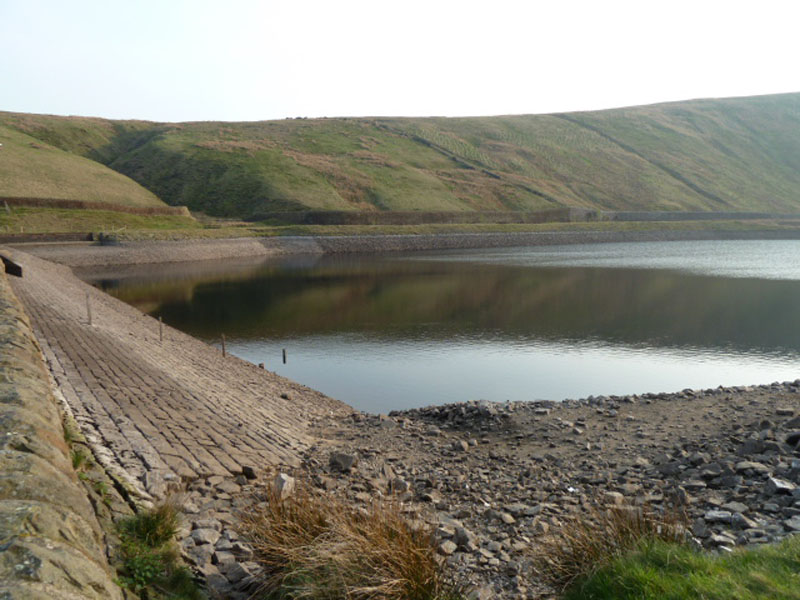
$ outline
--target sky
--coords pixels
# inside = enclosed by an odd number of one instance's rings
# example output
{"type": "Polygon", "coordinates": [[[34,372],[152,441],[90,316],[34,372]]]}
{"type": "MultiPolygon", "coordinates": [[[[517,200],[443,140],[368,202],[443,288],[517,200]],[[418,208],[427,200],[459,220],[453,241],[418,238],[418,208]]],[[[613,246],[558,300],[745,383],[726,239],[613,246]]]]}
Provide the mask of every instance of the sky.
{"type": "Polygon", "coordinates": [[[710,0],[519,0],[425,0],[339,0],[224,0],[0,0],[0,110],[160,121],[226,120],[233,121],[335,116],[464,116],[541,113],[598,109],[695,98],[738,96],[800,91],[797,32],[800,4],[797,0],[724,1],[710,0]]]}

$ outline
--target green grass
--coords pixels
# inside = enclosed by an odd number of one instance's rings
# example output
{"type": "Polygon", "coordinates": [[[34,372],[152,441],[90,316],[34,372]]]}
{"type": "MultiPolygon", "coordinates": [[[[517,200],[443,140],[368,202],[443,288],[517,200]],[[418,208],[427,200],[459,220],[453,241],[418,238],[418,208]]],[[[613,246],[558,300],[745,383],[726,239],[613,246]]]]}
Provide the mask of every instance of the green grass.
{"type": "Polygon", "coordinates": [[[576,581],[564,595],[564,600],[800,600],[800,536],[793,536],[779,544],[750,549],[739,549],[730,554],[715,555],[686,546],[659,542],[644,543],[635,551],[616,559],[586,579],[576,581]]]}
{"type": "Polygon", "coordinates": [[[119,523],[119,532],[121,543],[122,563],[119,581],[122,586],[150,600],[200,600],[203,596],[193,579],[191,572],[181,564],[174,540],[178,527],[179,509],[177,504],[167,501],[147,510],[143,510],[119,523]]]}
{"type": "Polygon", "coordinates": [[[168,230],[189,231],[202,229],[202,225],[189,217],[166,215],[137,215],[113,211],[72,209],[12,207],[8,213],[0,203],[0,234],[39,233],[84,233],[104,231],[110,233],[120,233],[144,230],[155,231],[168,230]]]}
{"type": "Polygon", "coordinates": [[[0,116],[0,197],[47,198],[77,200],[142,207],[164,205],[153,192],[149,191],[128,177],[84,156],[51,145],[39,138],[26,134],[3,123],[2,114],[0,116]]]}
{"type": "Polygon", "coordinates": [[[797,212],[800,205],[800,93],[746,98],[695,101],[584,113],[468,118],[344,118],[231,123],[210,122],[171,124],[0,113],[0,152],[13,161],[0,161],[0,195],[52,195],[61,188],[82,200],[90,195],[127,203],[143,189],[112,192],[113,185],[131,185],[133,180],[166,202],[217,215],[240,216],[279,210],[419,210],[426,211],[535,210],[566,206],[611,210],[695,210],[797,212]]]}

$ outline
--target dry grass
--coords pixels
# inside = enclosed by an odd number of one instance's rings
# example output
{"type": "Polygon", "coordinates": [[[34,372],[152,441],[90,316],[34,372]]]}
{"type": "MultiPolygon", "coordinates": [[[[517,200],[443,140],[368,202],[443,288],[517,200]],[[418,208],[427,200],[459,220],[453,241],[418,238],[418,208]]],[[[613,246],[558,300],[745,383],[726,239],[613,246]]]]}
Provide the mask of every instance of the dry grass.
{"type": "Polygon", "coordinates": [[[285,599],[324,599],[337,598],[355,600],[440,600],[461,598],[460,592],[446,578],[442,565],[437,557],[431,527],[413,527],[403,516],[395,503],[377,503],[368,508],[356,508],[337,498],[319,493],[306,484],[300,484],[293,495],[283,501],[271,492],[242,517],[242,534],[254,546],[255,558],[264,568],[264,578],[261,591],[266,598],[285,599]]]}
{"type": "Polygon", "coordinates": [[[648,506],[602,506],[598,504],[589,514],[577,514],[569,519],[557,533],[544,539],[534,551],[533,561],[538,575],[558,589],[564,589],[577,579],[590,575],[614,560],[638,548],[643,543],[657,541],[680,544],[688,542],[687,517],[681,509],[674,509],[661,513],[648,506]]]}

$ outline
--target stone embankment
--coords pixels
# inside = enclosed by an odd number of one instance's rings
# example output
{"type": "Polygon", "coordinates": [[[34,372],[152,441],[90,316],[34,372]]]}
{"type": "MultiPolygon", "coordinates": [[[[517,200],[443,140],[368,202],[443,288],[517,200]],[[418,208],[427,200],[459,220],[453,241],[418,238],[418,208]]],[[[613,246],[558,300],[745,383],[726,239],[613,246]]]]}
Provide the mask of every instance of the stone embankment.
{"type": "Polygon", "coordinates": [[[0,594],[3,598],[25,600],[81,599],[113,599],[122,597],[119,587],[113,582],[107,562],[104,534],[95,516],[93,508],[73,470],[58,405],[52,393],[40,350],[25,312],[12,291],[5,273],[0,270],[0,412],[0,556],[0,594]]]}
{"type": "MultiPolygon", "coordinates": [[[[10,433],[4,443],[36,453],[53,447],[54,475],[24,475],[41,462],[35,457],[6,462],[0,473],[10,487],[17,477],[37,499],[54,495],[86,519],[93,515],[84,495],[61,492],[61,476],[55,470],[70,467],[61,425],[42,365],[42,354],[55,384],[99,464],[131,502],[144,506],[185,489],[184,523],[178,537],[185,558],[221,598],[245,598],[250,595],[234,588],[250,585],[257,568],[249,562],[250,550],[237,539],[234,510],[245,499],[245,491],[263,483],[263,471],[300,466],[304,452],[315,440],[311,425],[352,411],[346,405],[220,351],[167,326],[160,330],[158,321],[80,281],[66,268],[14,250],[13,259],[22,266],[24,278],[13,280],[13,293],[5,279],[3,289],[11,298],[0,314],[8,323],[2,354],[15,378],[8,390],[10,401],[19,398],[32,403],[34,394],[47,399],[38,412],[57,432],[35,424],[27,430],[10,417],[4,423],[10,433]],[[5,350],[34,346],[38,367],[17,373],[16,355],[5,350]],[[31,327],[42,347],[36,346],[31,327]]],[[[76,565],[75,588],[99,590],[94,570],[76,565]]],[[[81,541],[95,530],[79,529],[71,515],[62,508],[65,532],[81,541]]],[[[33,530],[19,510],[9,517],[9,527],[33,530]]],[[[88,597],[114,598],[119,588],[113,587],[88,597]]],[[[3,558],[10,561],[13,554],[4,552],[3,558]]],[[[38,598],[24,594],[13,598],[38,598]]],[[[55,593],[41,597],[61,598],[55,593]]]]}
{"type": "Polygon", "coordinates": [[[800,230],[729,231],[719,230],[693,231],[663,230],[659,231],[594,231],[444,234],[418,235],[368,235],[356,236],[284,237],[125,242],[114,245],[95,245],[88,243],[58,244],[27,244],[19,246],[27,252],[48,260],[73,267],[145,264],[300,254],[376,253],[502,247],[625,242],[658,241],[780,239],[800,239],[800,230]]]}

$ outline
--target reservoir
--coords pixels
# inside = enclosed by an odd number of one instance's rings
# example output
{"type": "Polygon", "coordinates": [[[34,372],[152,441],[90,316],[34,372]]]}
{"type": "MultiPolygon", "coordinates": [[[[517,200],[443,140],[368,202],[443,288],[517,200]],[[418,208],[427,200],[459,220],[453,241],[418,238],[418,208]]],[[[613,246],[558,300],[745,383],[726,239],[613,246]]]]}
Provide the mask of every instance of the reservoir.
{"type": "Polygon", "coordinates": [[[800,240],[631,243],[488,249],[405,254],[322,256],[302,255],[264,260],[210,261],[75,272],[82,278],[176,328],[217,346],[224,333],[228,352],[328,394],[364,411],[375,412],[478,399],[495,401],[573,398],[768,383],[800,378],[800,240]]]}

